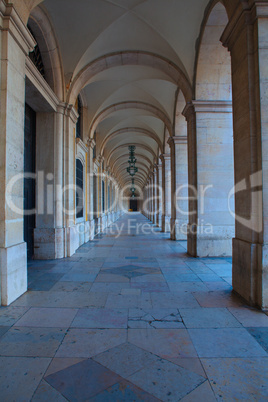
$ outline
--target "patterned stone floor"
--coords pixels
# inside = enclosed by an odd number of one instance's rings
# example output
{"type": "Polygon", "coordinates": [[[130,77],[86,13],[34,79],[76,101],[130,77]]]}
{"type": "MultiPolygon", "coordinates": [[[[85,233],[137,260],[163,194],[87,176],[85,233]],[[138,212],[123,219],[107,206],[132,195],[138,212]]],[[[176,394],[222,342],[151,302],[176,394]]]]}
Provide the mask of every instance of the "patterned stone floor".
{"type": "Polygon", "coordinates": [[[231,260],[227,258],[213,258],[196,259],[187,257],[184,242],[172,242],[139,213],[123,217],[118,223],[121,234],[117,238],[116,225],[111,226],[106,233],[80,248],[72,258],[50,262],[38,261],[31,262],[29,268],[29,291],[9,307],[0,309],[0,402],[21,401],[146,401],[267,401],[267,359],[268,341],[267,337],[268,317],[263,313],[247,307],[231,291],[231,260]]]}

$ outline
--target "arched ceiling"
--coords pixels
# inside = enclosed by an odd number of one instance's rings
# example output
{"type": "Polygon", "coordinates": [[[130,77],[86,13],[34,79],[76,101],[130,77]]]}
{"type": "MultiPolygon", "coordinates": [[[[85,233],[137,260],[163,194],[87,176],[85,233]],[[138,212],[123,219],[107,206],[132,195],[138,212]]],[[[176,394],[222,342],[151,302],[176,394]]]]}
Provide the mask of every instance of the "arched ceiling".
{"type": "Polygon", "coordinates": [[[173,134],[173,124],[176,94],[179,86],[187,102],[191,96],[191,88],[194,74],[195,46],[208,0],[47,0],[43,0],[41,7],[47,14],[51,20],[60,49],[67,93],[67,101],[74,104],[78,93],[81,92],[85,108],[84,111],[87,123],[85,140],[96,132],[96,146],[97,156],[101,154],[120,182],[129,184],[133,178],[126,175],[126,164],[128,160],[128,145],[136,145],[137,166],[140,170],[136,180],[145,184],[147,175],[159,156],[164,151],[165,133],[173,134]]]}

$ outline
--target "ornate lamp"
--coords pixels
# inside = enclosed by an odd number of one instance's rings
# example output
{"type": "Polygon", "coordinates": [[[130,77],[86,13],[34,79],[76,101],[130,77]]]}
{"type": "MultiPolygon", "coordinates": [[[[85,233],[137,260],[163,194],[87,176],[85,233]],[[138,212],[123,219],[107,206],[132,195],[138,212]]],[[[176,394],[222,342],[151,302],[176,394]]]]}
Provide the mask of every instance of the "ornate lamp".
{"type": "Polygon", "coordinates": [[[127,171],[130,175],[130,176],[134,177],[138,170],[135,165],[137,161],[135,157],[135,151],[136,147],[134,146],[129,146],[129,161],[128,159],[129,167],[128,166],[127,171]]]}

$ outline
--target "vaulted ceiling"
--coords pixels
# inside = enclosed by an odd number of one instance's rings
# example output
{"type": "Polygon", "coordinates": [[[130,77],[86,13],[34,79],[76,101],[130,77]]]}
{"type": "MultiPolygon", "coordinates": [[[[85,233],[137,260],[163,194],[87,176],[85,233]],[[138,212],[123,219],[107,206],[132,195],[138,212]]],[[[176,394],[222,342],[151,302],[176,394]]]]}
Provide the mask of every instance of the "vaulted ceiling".
{"type": "MultiPolygon", "coordinates": [[[[151,165],[157,161],[157,157],[163,152],[165,127],[172,131],[176,92],[183,78],[186,87],[191,88],[194,73],[195,47],[208,0],[53,0],[44,0],[41,6],[51,20],[60,49],[66,86],[75,88],[80,93],[87,106],[88,135],[92,137],[93,131],[97,131],[97,154],[102,153],[106,162],[112,169],[122,183],[131,183],[131,178],[126,176],[126,163],[128,159],[128,145],[136,145],[137,165],[140,170],[139,176],[144,184],[151,165]],[[116,60],[120,54],[124,55],[121,63],[116,60]]],[[[186,97],[186,92],[181,88],[186,97]]]]}

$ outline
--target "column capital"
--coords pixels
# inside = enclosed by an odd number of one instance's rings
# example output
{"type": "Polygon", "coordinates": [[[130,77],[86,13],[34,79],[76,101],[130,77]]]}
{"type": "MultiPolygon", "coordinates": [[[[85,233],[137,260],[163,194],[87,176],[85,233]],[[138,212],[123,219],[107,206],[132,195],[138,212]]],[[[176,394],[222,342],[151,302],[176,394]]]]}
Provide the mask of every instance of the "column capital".
{"type": "Polygon", "coordinates": [[[248,7],[242,10],[239,6],[235,12],[230,19],[220,39],[224,47],[228,48],[229,52],[231,50],[233,45],[242,31],[249,25],[253,25],[257,19],[262,18],[268,18],[268,6],[267,1],[249,0],[248,3],[248,7]]]}
{"type": "Polygon", "coordinates": [[[75,139],[76,143],[76,153],[78,154],[80,150],[86,153],[88,152],[88,146],[79,138],[77,138],[75,139]]]}
{"type": "Polygon", "coordinates": [[[20,16],[13,5],[14,4],[6,4],[6,1],[0,0],[0,17],[1,23],[0,23],[2,31],[8,31],[27,57],[29,52],[33,50],[36,46],[36,42],[27,27],[23,22],[20,16]]]}
{"type": "Polygon", "coordinates": [[[69,104],[66,104],[65,111],[65,116],[66,116],[71,119],[74,124],[76,124],[79,116],[73,105],[69,104]]]}
{"type": "Polygon", "coordinates": [[[95,140],[90,138],[88,138],[87,143],[88,147],[92,149],[93,150],[96,144],[95,140]]]}
{"type": "Polygon", "coordinates": [[[186,119],[187,123],[189,121],[192,116],[194,116],[195,112],[195,108],[193,102],[188,102],[182,112],[182,114],[186,119]]]}
{"type": "Polygon", "coordinates": [[[162,161],[162,162],[168,160],[172,159],[171,158],[171,155],[169,154],[162,154],[159,156],[162,161]]]}
{"type": "Polygon", "coordinates": [[[187,144],[187,136],[175,136],[173,137],[169,137],[168,141],[167,141],[170,146],[170,147],[181,144],[187,144]]]}
{"type": "Polygon", "coordinates": [[[232,113],[232,101],[230,100],[225,100],[227,101],[221,100],[220,101],[214,100],[195,100],[192,102],[196,113],[232,113]]]}

